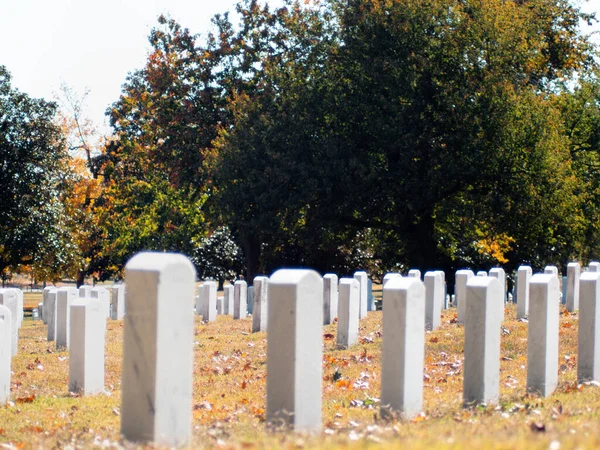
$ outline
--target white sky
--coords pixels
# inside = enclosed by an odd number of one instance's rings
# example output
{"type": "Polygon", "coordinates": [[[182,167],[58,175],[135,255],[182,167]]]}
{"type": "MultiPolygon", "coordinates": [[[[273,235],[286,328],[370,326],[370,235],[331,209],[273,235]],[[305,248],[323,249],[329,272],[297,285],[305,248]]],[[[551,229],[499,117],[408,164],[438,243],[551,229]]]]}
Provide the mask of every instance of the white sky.
{"type": "MultiPolygon", "coordinates": [[[[104,112],[108,106],[118,99],[121,87],[128,73],[144,66],[149,46],[147,39],[150,29],[157,24],[156,19],[162,13],[169,14],[194,34],[206,35],[210,28],[210,20],[214,14],[233,10],[237,0],[0,0],[0,65],[5,65],[11,73],[13,86],[34,97],[55,98],[63,81],[81,95],[87,87],[90,91],[86,104],[87,115],[101,128],[107,130],[104,112]]],[[[586,11],[600,11],[600,0],[591,0],[583,5],[586,11]]],[[[269,4],[278,4],[277,0],[269,0],[269,4]]]]}

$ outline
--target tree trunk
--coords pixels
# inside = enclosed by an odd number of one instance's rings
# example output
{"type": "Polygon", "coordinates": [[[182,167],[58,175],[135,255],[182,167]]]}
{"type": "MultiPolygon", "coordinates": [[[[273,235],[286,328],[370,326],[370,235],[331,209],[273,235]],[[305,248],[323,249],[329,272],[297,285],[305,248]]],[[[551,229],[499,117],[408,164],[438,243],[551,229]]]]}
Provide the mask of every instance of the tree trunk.
{"type": "Polygon", "coordinates": [[[261,242],[254,236],[245,235],[242,239],[242,243],[246,264],[246,280],[250,285],[254,278],[259,272],[260,268],[260,262],[261,242]]]}
{"type": "Polygon", "coordinates": [[[77,288],[84,284],[84,278],[85,274],[84,271],[79,271],[77,275],[77,280],[76,282],[77,288]]]}

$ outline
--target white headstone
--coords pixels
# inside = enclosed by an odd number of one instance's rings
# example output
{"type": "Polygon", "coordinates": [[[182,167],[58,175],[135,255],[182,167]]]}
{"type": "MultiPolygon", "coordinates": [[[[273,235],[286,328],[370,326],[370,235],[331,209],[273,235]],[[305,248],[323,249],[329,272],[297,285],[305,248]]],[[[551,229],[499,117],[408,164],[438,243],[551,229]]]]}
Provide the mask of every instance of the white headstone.
{"type": "Polygon", "coordinates": [[[125,285],[121,284],[113,285],[111,289],[111,318],[114,320],[122,320],[125,314],[125,285]]]}
{"type": "Polygon", "coordinates": [[[530,280],[530,295],[528,335],[527,392],[536,392],[545,397],[550,395],[555,389],[557,385],[558,373],[559,299],[559,293],[558,278],[552,274],[535,274],[530,280]]]}
{"type": "Polygon", "coordinates": [[[506,274],[503,268],[496,267],[489,270],[489,277],[493,277],[498,279],[500,285],[502,302],[498,306],[498,317],[500,317],[502,322],[504,320],[505,312],[504,310],[506,301],[506,274]]]}
{"type": "Polygon", "coordinates": [[[382,284],[384,288],[386,284],[390,279],[395,278],[401,277],[403,276],[399,273],[391,272],[389,273],[388,273],[384,276],[382,284]]]}
{"type": "Polygon", "coordinates": [[[194,318],[190,311],[194,296],[196,274],[194,267],[187,257],[179,254],[142,252],[134,256],[125,266],[125,278],[127,286],[127,312],[125,316],[121,416],[121,432],[126,439],[133,441],[151,441],[161,446],[182,446],[189,443],[191,435],[194,318]]]}
{"type": "Polygon", "coordinates": [[[216,305],[217,311],[217,315],[222,315],[224,314],[223,309],[223,297],[219,297],[218,296],[216,305]]]}
{"type": "Polygon", "coordinates": [[[41,301],[38,305],[38,320],[44,320],[42,319],[43,313],[43,304],[41,301]]]}
{"type": "Polygon", "coordinates": [[[206,322],[214,322],[216,319],[217,309],[216,305],[217,289],[217,283],[214,281],[205,281],[202,287],[204,292],[203,294],[204,298],[204,310],[202,311],[203,321],[206,322]]]}
{"type": "MultiPolygon", "coordinates": [[[[50,290],[55,289],[55,287],[53,286],[47,286],[43,289],[42,294],[42,302],[44,307],[43,310],[46,307],[47,295],[50,290]]],[[[47,319],[45,315],[45,313],[42,309],[43,316],[42,314],[42,319],[45,325],[46,323],[47,325],[47,319]]]]}
{"type": "Polygon", "coordinates": [[[247,314],[247,282],[244,280],[237,280],[234,284],[234,308],[233,319],[242,319],[246,318],[247,314]]]}
{"type": "Polygon", "coordinates": [[[105,307],[100,300],[90,298],[84,299],[80,298],[71,304],[70,309],[69,363],[69,391],[86,395],[101,393],[104,389],[104,357],[106,318],[105,307]]]}
{"type": "Polygon", "coordinates": [[[500,326],[498,314],[499,305],[503,306],[502,290],[499,281],[494,277],[473,277],[468,281],[466,291],[466,308],[465,325],[463,399],[465,404],[480,403],[498,403],[499,394],[500,358],[500,326]]]}
{"type": "Polygon", "coordinates": [[[357,280],[353,278],[342,278],[339,282],[339,301],[338,308],[339,308],[337,328],[337,346],[340,348],[348,348],[356,343],[358,339],[359,323],[359,296],[360,286],[357,280]]]}
{"type": "Polygon", "coordinates": [[[224,293],[223,300],[223,314],[233,316],[234,312],[234,285],[228,285],[223,288],[224,293]]]}
{"type": "Polygon", "coordinates": [[[11,372],[12,346],[12,314],[9,308],[4,305],[0,305],[0,405],[4,405],[9,400],[10,396],[11,372]]]}
{"type": "Polygon", "coordinates": [[[297,431],[319,431],[322,423],[322,360],[323,356],[322,339],[323,286],[321,276],[313,270],[279,270],[270,277],[268,288],[267,376],[267,397],[266,420],[272,426],[288,425],[297,431]]]}
{"type": "Polygon", "coordinates": [[[473,271],[465,269],[457,271],[455,275],[455,297],[454,302],[457,308],[457,319],[458,323],[464,323],[465,313],[466,286],[469,279],[474,275],[473,271]]]}
{"type": "Polygon", "coordinates": [[[198,285],[196,292],[197,292],[195,309],[196,315],[202,316],[204,313],[205,293],[204,289],[203,284],[199,286],[198,285]]]}
{"type": "Polygon", "coordinates": [[[575,262],[572,262],[567,265],[566,295],[566,309],[569,311],[575,311],[579,309],[580,284],[580,280],[581,268],[579,263],[575,262]]]}
{"type": "Polygon", "coordinates": [[[253,283],[254,289],[254,295],[253,299],[254,303],[252,321],[252,332],[267,332],[268,310],[268,277],[262,276],[254,277],[253,283]]]}
{"type": "Polygon", "coordinates": [[[56,332],[55,336],[56,340],[56,349],[69,348],[70,326],[70,307],[72,303],[78,300],[78,290],[74,287],[62,287],[56,290],[56,332]]]}
{"type": "Polygon", "coordinates": [[[47,295],[45,310],[45,313],[47,321],[47,341],[55,341],[56,337],[57,311],[57,290],[56,288],[49,291],[47,295]]]}
{"type": "Polygon", "coordinates": [[[544,268],[544,274],[550,274],[556,276],[558,279],[558,276],[559,272],[557,267],[555,266],[549,265],[544,268]]]}
{"type": "Polygon", "coordinates": [[[105,318],[110,318],[111,309],[110,300],[110,292],[103,287],[95,287],[90,290],[90,297],[98,299],[102,304],[104,308],[105,314],[105,318]]]}
{"type": "Polygon", "coordinates": [[[517,319],[524,318],[528,316],[529,306],[529,297],[530,299],[529,288],[530,282],[532,275],[532,268],[529,266],[519,266],[517,274],[517,285],[518,289],[517,300],[517,319]]]}
{"type": "Polygon", "coordinates": [[[18,319],[17,317],[18,328],[21,328],[23,319],[24,317],[24,295],[22,290],[20,289],[14,288],[17,298],[17,303],[18,319]]]}
{"type": "Polygon", "coordinates": [[[414,278],[421,279],[421,271],[417,269],[410,269],[408,273],[408,277],[414,278]]]}
{"type": "Polygon", "coordinates": [[[360,301],[359,312],[359,318],[362,319],[367,316],[368,289],[368,276],[366,272],[362,271],[358,271],[354,273],[354,278],[359,282],[360,288],[359,303],[360,301]]]}
{"type": "Polygon", "coordinates": [[[488,276],[488,273],[485,271],[478,271],[476,275],[476,276],[480,277],[484,277],[488,276]]]}
{"type": "Polygon", "coordinates": [[[410,418],[421,412],[422,408],[425,337],[424,323],[425,309],[425,288],[423,283],[416,278],[396,278],[389,281],[383,289],[383,329],[381,391],[381,417],[392,417],[399,414],[402,418],[410,418]]]}
{"type": "Polygon", "coordinates": [[[600,272],[586,272],[581,274],[580,285],[578,339],[578,356],[577,360],[578,364],[577,376],[579,382],[588,381],[600,381],[600,272]]]}
{"type": "Polygon", "coordinates": [[[323,278],[324,300],[323,304],[324,308],[324,317],[323,324],[325,325],[333,323],[338,314],[338,303],[339,299],[338,286],[338,276],[335,274],[325,274],[323,278]]]}
{"type": "Polygon", "coordinates": [[[591,272],[600,272],[600,262],[596,261],[591,261],[588,266],[588,271],[591,272]]]}
{"type": "Polygon", "coordinates": [[[435,330],[440,326],[441,314],[444,300],[443,281],[439,271],[430,271],[425,273],[424,279],[425,293],[425,326],[427,330],[435,330]]]}
{"type": "Polygon", "coordinates": [[[79,288],[79,297],[82,298],[91,297],[91,291],[93,288],[93,286],[87,285],[81,285],[79,288]]]}

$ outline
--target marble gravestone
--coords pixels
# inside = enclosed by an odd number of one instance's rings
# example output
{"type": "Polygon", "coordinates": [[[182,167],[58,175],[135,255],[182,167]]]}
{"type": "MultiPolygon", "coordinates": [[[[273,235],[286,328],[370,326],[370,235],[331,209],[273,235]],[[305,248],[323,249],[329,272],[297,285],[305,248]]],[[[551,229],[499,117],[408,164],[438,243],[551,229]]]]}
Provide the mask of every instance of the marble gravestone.
{"type": "Polygon", "coordinates": [[[80,298],[70,304],[69,369],[69,391],[86,395],[102,393],[104,389],[104,363],[105,353],[106,307],[98,298],[80,298]]]}
{"type": "Polygon", "coordinates": [[[499,305],[504,306],[502,295],[503,291],[499,282],[495,277],[471,277],[467,283],[466,294],[464,361],[463,398],[465,405],[486,403],[497,403],[499,398],[500,362],[500,326],[498,312],[499,305]]]}
{"type": "Polygon", "coordinates": [[[254,288],[252,325],[252,332],[267,332],[268,314],[268,277],[262,276],[254,277],[253,284],[254,288]]]}
{"type": "Polygon", "coordinates": [[[421,271],[417,269],[410,269],[407,275],[408,277],[417,278],[417,279],[421,280],[421,271]]]}
{"type": "Polygon", "coordinates": [[[425,286],[417,277],[391,279],[385,286],[383,292],[383,329],[381,384],[381,417],[386,418],[398,416],[408,419],[419,414],[422,410],[425,339],[425,286]]]}
{"type": "Polygon", "coordinates": [[[339,300],[338,285],[338,276],[332,273],[323,275],[323,282],[324,296],[323,305],[324,309],[323,314],[323,324],[326,325],[333,323],[338,314],[338,304],[339,300]]]}
{"type": "Polygon", "coordinates": [[[532,275],[532,268],[529,266],[519,266],[517,274],[517,319],[524,318],[528,316],[529,306],[529,296],[530,298],[529,289],[530,282],[532,275]]]}
{"type": "Polygon", "coordinates": [[[105,313],[105,317],[106,319],[110,318],[111,309],[110,300],[110,292],[106,288],[97,286],[90,290],[90,298],[94,298],[99,300],[103,306],[105,313]]]}
{"type": "Polygon", "coordinates": [[[233,316],[234,320],[243,319],[247,318],[247,282],[243,280],[237,280],[234,284],[234,309],[233,316]]]}
{"type": "Polygon", "coordinates": [[[474,276],[473,271],[467,269],[463,269],[457,271],[455,275],[455,296],[454,303],[457,308],[457,319],[458,323],[464,323],[465,313],[466,286],[469,279],[474,276]]]}
{"type": "Polygon", "coordinates": [[[203,291],[203,295],[204,301],[202,314],[204,322],[213,322],[216,320],[217,310],[216,300],[217,296],[217,283],[214,281],[205,281],[202,287],[203,291]]]}
{"type": "Polygon", "coordinates": [[[119,284],[115,285],[111,288],[111,318],[114,320],[122,320],[124,317],[126,309],[125,308],[125,285],[119,284]]]}
{"type": "Polygon", "coordinates": [[[56,288],[49,291],[47,295],[46,305],[44,308],[46,316],[47,322],[47,341],[55,341],[56,336],[57,312],[56,302],[57,296],[57,290],[56,288]]]}
{"type": "Polygon", "coordinates": [[[149,441],[161,446],[183,446],[189,444],[191,437],[194,317],[189,311],[194,299],[196,274],[193,264],[182,254],[142,252],[130,259],[125,268],[125,278],[127,285],[127,312],[124,323],[124,340],[121,413],[121,432],[126,439],[133,441],[149,441]]]}
{"type": "Polygon", "coordinates": [[[557,385],[558,377],[558,362],[559,310],[559,290],[558,279],[556,275],[549,273],[533,275],[530,282],[530,294],[528,335],[527,384],[527,391],[538,393],[545,398],[553,393],[557,385]]]}
{"type": "Polygon", "coordinates": [[[496,267],[489,270],[489,277],[493,277],[498,280],[500,285],[502,302],[498,306],[498,314],[503,322],[505,315],[505,305],[507,296],[506,293],[506,274],[503,268],[496,267]]]}
{"type": "Polygon", "coordinates": [[[578,262],[572,262],[567,265],[566,294],[565,305],[566,303],[566,309],[571,312],[575,311],[579,309],[580,286],[580,282],[581,268],[578,262]]]}
{"type": "Polygon", "coordinates": [[[338,348],[348,348],[355,344],[358,340],[359,322],[359,296],[360,286],[357,280],[353,278],[342,278],[339,283],[339,308],[337,328],[337,344],[338,348]]]}
{"type": "Polygon", "coordinates": [[[362,271],[358,271],[354,273],[354,278],[359,282],[360,288],[359,303],[360,301],[359,312],[359,318],[362,319],[367,316],[367,304],[368,298],[367,291],[368,287],[367,284],[368,276],[366,272],[362,271]]]}
{"type": "Polygon", "coordinates": [[[0,305],[0,405],[6,404],[10,397],[11,373],[12,347],[12,314],[9,308],[4,305],[0,305]]]}
{"type": "Polygon", "coordinates": [[[284,269],[276,272],[270,277],[268,287],[267,373],[266,395],[267,399],[266,418],[268,426],[275,428],[283,426],[289,427],[296,431],[315,432],[320,430],[322,423],[322,409],[323,308],[323,282],[319,274],[311,270],[295,269],[284,269]]]}
{"type": "Polygon", "coordinates": [[[578,365],[577,374],[578,382],[591,381],[600,381],[600,272],[585,272],[580,276],[578,343],[578,356],[577,361],[578,365]]]}
{"type": "Polygon", "coordinates": [[[224,295],[223,298],[223,314],[233,316],[234,312],[234,285],[228,285],[223,288],[224,295]]]}
{"type": "Polygon", "coordinates": [[[3,305],[10,310],[11,314],[10,318],[11,322],[10,327],[11,337],[10,341],[11,355],[13,356],[17,354],[18,348],[18,313],[19,315],[18,306],[19,304],[16,291],[15,289],[8,288],[0,289],[0,305],[3,305]]]}
{"type": "Polygon", "coordinates": [[[425,292],[425,328],[430,331],[436,329],[440,326],[442,309],[444,300],[443,283],[443,279],[438,271],[425,272],[424,280],[425,292]]]}
{"type": "Polygon", "coordinates": [[[62,287],[56,290],[56,332],[55,337],[57,349],[69,348],[70,336],[70,308],[71,304],[78,300],[78,290],[74,287],[62,287]]]}

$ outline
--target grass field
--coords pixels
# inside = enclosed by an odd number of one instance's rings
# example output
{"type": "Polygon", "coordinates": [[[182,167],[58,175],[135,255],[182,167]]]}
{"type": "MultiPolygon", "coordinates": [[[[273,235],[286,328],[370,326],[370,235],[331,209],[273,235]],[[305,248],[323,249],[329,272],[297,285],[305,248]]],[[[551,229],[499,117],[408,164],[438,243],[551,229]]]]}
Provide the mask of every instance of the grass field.
{"type": "MultiPolygon", "coordinates": [[[[251,319],[234,321],[229,317],[219,316],[217,322],[205,325],[196,320],[194,343],[193,447],[246,448],[396,448],[400,446],[419,449],[440,448],[546,448],[600,448],[600,387],[576,384],[577,315],[561,314],[559,388],[555,394],[545,400],[525,393],[526,371],[527,323],[516,321],[512,304],[508,309],[502,337],[501,400],[499,405],[462,409],[463,328],[453,322],[455,310],[444,311],[442,328],[426,335],[424,414],[408,422],[386,422],[379,419],[381,323],[382,312],[373,312],[361,322],[360,344],[343,352],[335,348],[336,325],[324,326],[323,432],[317,435],[307,436],[282,432],[267,432],[264,423],[266,372],[266,333],[251,334],[251,319]]],[[[120,385],[123,323],[109,320],[106,346],[106,393],[98,396],[78,397],[68,392],[68,352],[56,352],[54,345],[46,341],[46,327],[39,321],[26,320],[20,332],[19,353],[13,358],[11,403],[0,409],[0,445],[4,448],[97,447],[136,446],[120,440],[120,385]]]]}

